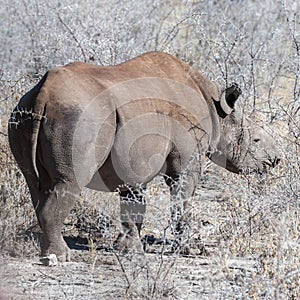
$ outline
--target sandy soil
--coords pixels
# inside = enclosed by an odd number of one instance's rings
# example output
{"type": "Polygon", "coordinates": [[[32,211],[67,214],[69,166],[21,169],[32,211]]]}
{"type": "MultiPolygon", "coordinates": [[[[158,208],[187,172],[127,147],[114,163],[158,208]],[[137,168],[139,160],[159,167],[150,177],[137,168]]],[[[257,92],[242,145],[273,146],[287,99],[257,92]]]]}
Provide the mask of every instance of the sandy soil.
{"type": "Polygon", "coordinates": [[[222,265],[219,258],[204,258],[198,257],[194,258],[167,256],[163,257],[163,266],[159,273],[158,269],[161,262],[161,257],[154,254],[148,254],[144,257],[137,258],[119,257],[112,253],[100,251],[94,257],[87,251],[77,251],[73,250],[74,262],[66,263],[61,263],[53,267],[44,267],[37,258],[31,260],[9,259],[1,259],[0,300],[17,299],[122,299],[141,298],[158,299],[162,298],[187,299],[236,299],[241,298],[247,294],[251,287],[251,279],[260,267],[258,263],[249,259],[226,259],[226,264],[222,265]]]}
{"type": "MultiPolygon", "coordinates": [[[[166,245],[148,245],[146,254],[121,254],[111,250],[112,241],[118,233],[118,226],[109,225],[106,230],[106,240],[97,240],[97,234],[94,242],[89,242],[86,237],[102,230],[101,226],[107,223],[107,218],[99,218],[99,211],[118,219],[118,199],[107,198],[107,202],[102,199],[89,210],[83,211],[86,203],[82,203],[82,215],[71,216],[63,235],[69,236],[68,243],[72,250],[72,262],[62,263],[52,267],[46,267],[39,262],[37,247],[31,258],[17,258],[0,256],[0,300],[19,299],[210,299],[298,299],[300,276],[296,269],[297,261],[297,247],[294,252],[294,263],[287,261],[288,257],[279,257],[271,248],[273,234],[261,227],[256,239],[250,239],[240,233],[235,233],[230,216],[232,202],[224,184],[217,173],[212,173],[210,181],[205,181],[198,187],[195,199],[190,201],[191,208],[190,233],[195,239],[193,256],[172,253],[166,245]],[[248,247],[250,242],[254,252],[252,256],[239,257],[238,247],[248,247]],[[284,261],[288,262],[280,269],[278,264],[284,261]],[[77,226],[78,231],[75,235],[74,228],[77,226]],[[262,240],[265,235],[267,240],[262,240]]],[[[158,181],[149,187],[148,203],[142,235],[152,235],[160,237],[169,220],[169,195],[165,188],[158,188],[158,181]]],[[[91,196],[83,194],[84,198],[91,200],[91,196]]],[[[167,238],[172,239],[170,233],[167,238]]]]}
{"type": "MultiPolygon", "coordinates": [[[[203,201],[192,203],[193,206],[201,205],[203,214],[194,218],[203,220],[199,233],[207,251],[204,255],[187,256],[173,254],[167,251],[164,255],[160,254],[163,246],[147,246],[147,253],[143,255],[123,255],[113,252],[107,248],[99,250],[88,250],[88,244],[77,245],[77,250],[72,249],[72,262],[66,263],[60,263],[56,266],[46,267],[39,262],[38,256],[29,259],[7,258],[0,258],[0,300],[17,299],[160,299],[166,298],[171,299],[240,299],[249,295],[253,281],[261,267],[259,262],[246,257],[240,258],[229,257],[226,253],[220,253],[215,234],[213,217],[214,211],[219,210],[225,197],[222,191],[212,188],[208,193],[207,188],[198,190],[203,201]]],[[[165,224],[157,220],[165,220],[168,209],[168,194],[160,202],[161,219],[154,206],[150,205],[144,226],[144,234],[157,234],[165,224]],[[156,216],[155,220],[151,220],[152,213],[156,216]],[[157,223],[157,228],[153,225],[157,223]]],[[[162,193],[150,189],[151,194],[162,193]]]]}

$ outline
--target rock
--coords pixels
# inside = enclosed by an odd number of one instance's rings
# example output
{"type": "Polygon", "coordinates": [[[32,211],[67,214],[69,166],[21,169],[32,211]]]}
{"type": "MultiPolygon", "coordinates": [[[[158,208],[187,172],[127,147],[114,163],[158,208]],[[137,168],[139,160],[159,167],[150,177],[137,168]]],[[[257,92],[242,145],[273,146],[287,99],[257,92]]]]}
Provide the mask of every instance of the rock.
{"type": "Polygon", "coordinates": [[[57,256],[54,254],[49,254],[48,256],[42,257],[41,256],[40,261],[43,265],[48,266],[56,266],[58,262],[57,256]]]}

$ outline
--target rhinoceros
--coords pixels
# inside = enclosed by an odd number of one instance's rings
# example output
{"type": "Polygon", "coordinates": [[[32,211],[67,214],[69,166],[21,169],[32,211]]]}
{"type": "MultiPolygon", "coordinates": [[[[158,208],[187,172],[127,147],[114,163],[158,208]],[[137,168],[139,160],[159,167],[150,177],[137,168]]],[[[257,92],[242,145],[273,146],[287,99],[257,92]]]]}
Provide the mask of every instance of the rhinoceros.
{"type": "Polygon", "coordinates": [[[9,140],[11,150],[28,184],[33,204],[44,238],[41,255],[56,254],[61,261],[70,260],[70,251],[61,234],[62,226],[82,188],[86,187],[102,191],[118,191],[121,199],[121,221],[124,232],[119,235],[118,242],[130,246],[136,233],[140,233],[145,211],[144,191],[147,185],[156,175],[162,175],[170,188],[171,200],[175,202],[172,212],[174,224],[178,224],[183,208],[177,201],[179,197],[184,201],[193,195],[205,157],[234,173],[264,172],[270,167],[274,167],[279,161],[272,137],[262,128],[244,116],[239,116],[235,110],[235,103],[241,93],[240,88],[235,84],[223,89],[186,63],[171,55],[159,52],[150,52],[115,66],[98,66],[80,62],[76,62],[50,70],[44,76],[30,91],[23,96],[12,113],[9,122],[9,140]]]}

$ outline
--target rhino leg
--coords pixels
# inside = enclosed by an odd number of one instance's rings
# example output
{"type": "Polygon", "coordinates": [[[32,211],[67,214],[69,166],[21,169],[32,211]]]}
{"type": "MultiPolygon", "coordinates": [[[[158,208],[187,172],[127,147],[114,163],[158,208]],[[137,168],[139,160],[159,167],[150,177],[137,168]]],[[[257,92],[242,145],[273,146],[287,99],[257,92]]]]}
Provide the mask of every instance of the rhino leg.
{"type": "Polygon", "coordinates": [[[145,196],[145,189],[128,188],[119,192],[120,198],[120,214],[123,233],[120,233],[115,243],[115,247],[119,250],[125,251],[134,250],[139,252],[143,252],[143,248],[140,239],[140,233],[146,209],[145,196]]]}
{"type": "Polygon", "coordinates": [[[39,197],[37,202],[35,198],[36,192],[32,193],[34,203],[36,203],[35,207],[36,213],[39,223],[44,235],[44,239],[41,256],[46,256],[50,254],[55,254],[60,261],[70,261],[70,251],[62,236],[61,232],[65,218],[67,217],[74,203],[80,192],[79,187],[75,184],[62,182],[55,185],[53,189],[49,189],[42,191],[38,191],[39,197]]]}
{"type": "MultiPolygon", "coordinates": [[[[188,202],[189,198],[193,196],[195,191],[197,179],[197,174],[192,173],[190,174],[185,173],[172,176],[165,176],[165,180],[170,189],[171,207],[171,220],[172,218],[171,228],[180,248],[187,248],[187,246],[183,244],[184,236],[188,228],[188,216],[186,216],[185,212],[188,206],[188,202]]],[[[188,252],[188,250],[186,251],[183,252],[188,252]]]]}

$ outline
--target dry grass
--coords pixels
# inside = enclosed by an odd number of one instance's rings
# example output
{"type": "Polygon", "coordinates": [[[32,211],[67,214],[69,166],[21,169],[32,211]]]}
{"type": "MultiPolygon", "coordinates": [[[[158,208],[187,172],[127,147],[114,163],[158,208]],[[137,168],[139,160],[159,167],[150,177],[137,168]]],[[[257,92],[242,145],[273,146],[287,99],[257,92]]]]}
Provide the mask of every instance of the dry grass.
{"type": "Polygon", "coordinates": [[[0,246],[2,254],[9,254],[14,256],[25,255],[36,255],[38,252],[38,246],[36,246],[31,236],[31,230],[35,225],[35,218],[30,199],[30,196],[24,179],[10,154],[9,148],[6,141],[5,142],[1,141],[1,150],[6,152],[1,154],[0,163],[1,174],[0,177],[0,221],[0,246]]]}
{"type": "MultiPolygon", "coordinates": [[[[299,74],[300,66],[298,10],[296,1],[282,1],[275,4],[271,1],[257,3],[249,0],[244,3],[246,9],[240,10],[239,5],[225,2],[215,3],[192,1],[172,7],[167,2],[151,1],[140,10],[134,1],[103,3],[101,12],[103,16],[101,27],[96,21],[100,15],[98,6],[89,11],[89,5],[84,4],[80,13],[71,2],[59,10],[44,2],[35,5],[24,2],[16,12],[13,2],[7,1],[6,6],[10,15],[0,11],[7,25],[0,29],[2,58],[0,69],[0,256],[37,257],[39,250],[39,231],[26,184],[10,153],[7,137],[7,122],[10,112],[20,98],[37,80],[47,68],[74,60],[83,60],[83,56],[92,63],[108,64],[122,61],[139,53],[155,49],[168,51],[189,61],[224,86],[233,81],[237,81],[243,89],[243,100],[239,108],[249,114],[259,115],[262,120],[272,123],[273,135],[282,154],[282,160],[279,166],[263,180],[255,177],[238,176],[208,164],[201,183],[187,213],[189,217],[189,229],[186,242],[192,244],[197,259],[185,258],[181,255],[170,256],[160,254],[170,250],[164,246],[149,247],[149,251],[158,252],[139,259],[129,255],[116,258],[122,268],[117,274],[123,276],[128,297],[185,298],[222,299],[228,298],[263,299],[300,299],[300,293],[300,143],[300,111],[299,74]],[[40,37],[41,31],[36,29],[35,21],[45,28],[46,38],[40,37]],[[4,27],[12,33],[8,38],[4,27]],[[70,30],[65,36],[66,24],[70,30]],[[111,11],[116,12],[111,20],[111,11]],[[22,11],[25,18],[19,18],[22,11]]],[[[84,190],[66,223],[64,235],[87,238],[89,242],[91,261],[98,257],[96,248],[102,245],[110,247],[119,230],[119,211],[117,195],[84,190]]],[[[168,190],[159,178],[149,186],[147,194],[148,206],[142,234],[172,238],[168,225],[170,220],[168,190]]]]}

